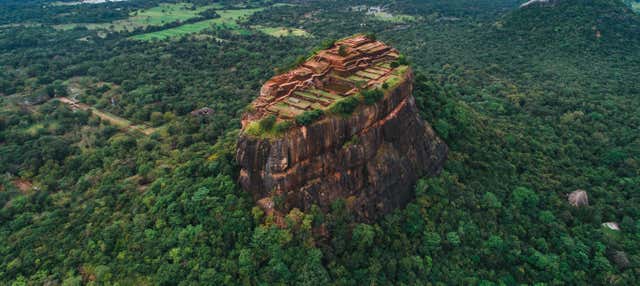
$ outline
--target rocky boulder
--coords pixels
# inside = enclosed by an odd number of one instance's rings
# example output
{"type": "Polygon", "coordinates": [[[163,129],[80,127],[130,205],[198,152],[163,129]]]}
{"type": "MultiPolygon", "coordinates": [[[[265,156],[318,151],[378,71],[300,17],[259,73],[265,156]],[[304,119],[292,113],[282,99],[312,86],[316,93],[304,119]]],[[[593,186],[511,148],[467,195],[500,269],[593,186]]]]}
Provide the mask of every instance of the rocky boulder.
{"type": "Polygon", "coordinates": [[[571,205],[576,207],[587,206],[589,205],[588,199],[588,195],[586,191],[579,189],[569,194],[568,199],[568,200],[571,205]]]}

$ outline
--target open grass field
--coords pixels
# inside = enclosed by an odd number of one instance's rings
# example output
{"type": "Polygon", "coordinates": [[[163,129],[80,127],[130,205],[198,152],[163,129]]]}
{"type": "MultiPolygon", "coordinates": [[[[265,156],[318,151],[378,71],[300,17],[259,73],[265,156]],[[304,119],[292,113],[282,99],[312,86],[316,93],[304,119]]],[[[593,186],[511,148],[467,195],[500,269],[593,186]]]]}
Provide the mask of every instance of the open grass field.
{"type": "Polygon", "coordinates": [[[102,119],[107,121],[116,126],[122,128],[127,128],[131,126],[133,124],[128,120],[123,118],[106,112],[101,111],[93,107],[87,107],[87,109],[90,109],[94,115],[102,119]]]}
{"type": "Polygon", "coordinates": [[[99,4],[109,2],[120,2],[129,1],[127,0],[85,0],[81,1],[69,2],[56,1],[58,2],[53,2],[52,5],[57,6],[65,6],[87,4],[99,4]]]}
{"type": "Polygon", "coordinates": [[[140,40],[161,40],[188,34],[199,32],[208,28],[212,27],[214,24],[214,20],[207,20],[189,24],[187,24],[172,28],[154,32],[150,33],[143,34],[130,37],[131,39],[140,40]]]}
{"type": "Polygon", "coordinates": [[[206,20],[190,24],[187,24],[172,28],[154,32],[133,36],[130,38],[137,40],[161,40],[199,32],[212,27],[220,27],[235,30],[242,33],[244,29],[239,26],[238,22],[244,18],[250,16],[259,11],[263,10],[263,8],[254,8],[252,9],[220,10],[215,12],[221,17],[214,19],[206,20]]]}
{"type": "Polygon", "coordinates": [[[294,28],[278,27],[277,27],[268,27],[256,25],[251,27],[264,33],[275,37],[290,36],[294,36],[307,37],[311,35],[306,31],[301,29],[294,28]]]}
{"type": "Polygon", "coordinates": [[[394,14],[386,12],[376,12],[371,14],[375,19],[383,21],[398,23],[402,23],[415,21],[415,17],[410,15],[398,14],[394,14]]]}
{"type": "Polygon", "coordinates": [[[182,21],[197,17],[200,13],[209,9],[220,8],[221,6],[217,4],[199,7],[195,7],[188,3],[178,3],[176,4],[160,4],[159,6],[133,13],[129,21],[141,25],[145,25],[158,26],[177,21],[182,21]]]}
{"type": "Polygon", "coordinates": [[[78,23],[58,25],[53,27],[60,30],[67,30],[80,26],[95,30],[103,29],[116,32],[125,31],[132,31],[137,28],[144,28],[150,26],[159,26],[178,21],[185,21],[199,16],[199,12],[222,7],[218,4],[209,5],[200,7],[195,7],[189,3],[180,3],[170,4],[164,3],[149,9],[136,11],[131,13],[129,19],[120,20],[109,23],[78,23]]]}
{"type": "MultiPolygon", "coordinates": [[[[195,7],[189,3],[180,3],[170,4],[164,3],[149,9],[136,11],[131,13],[128,19],[115,21],[110,23],[77,23],[57,25],[53,27],[60,30],[66,30],[73,29],[77,27],[84,27],[91,30],[102,30],[112,32],[132,31],[138,28],[143,28],[151,26],[160,26],[179,21],[184,21],[198,17],[199,13],[209,9],[219,9],[223,7],[219,4],[215,4],[199,7],[195,7]]],[[[161,40],[178,37],[199,32],[213,27],[217,27],[231,29],[240,34],[246,34],[252,32],[239,26],[238,22],[265,8],[247,8],[245,9],[217,10],[216,13],[221,17],[214,19],[210,19],[153,32],[132,36],[131,39],[144,41],[155,40],[161,40]]],[[[255,26],[251,28],[275,37],[290,36],[296,36],[307,37],[311,35],[302,29],[282,27],[273,27],[255,26]]],[[[401,17],[395,16],[391,19],[404,19],[401,17]]],[[[281,4],[276,6],[289,6],[281,4]]]]}

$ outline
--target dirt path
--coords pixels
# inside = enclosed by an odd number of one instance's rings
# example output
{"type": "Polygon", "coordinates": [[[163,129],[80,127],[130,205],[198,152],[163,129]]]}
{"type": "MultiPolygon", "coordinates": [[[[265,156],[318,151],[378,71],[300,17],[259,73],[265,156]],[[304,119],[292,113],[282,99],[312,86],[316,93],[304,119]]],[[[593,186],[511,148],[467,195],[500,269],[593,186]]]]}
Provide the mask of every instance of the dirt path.
{"type": "Polygon", "coordinates": [[[22,193],[26,193],[33,189],[33,184],[29,181],[22,179],[16,179],[18,180],[14,180],[13,183],[22,193]]]}
{"type": "Polygon", "coordinates": [[[156,131],[156,128],[151,127],[146,125],[135,125],[128,120],[110,113],[102,111],[88,105],[66,97],[57,97],[56,99],[61,102],[69,105],[72,110],[82,110],[84,111],[91,110],[94,115],[115,125],[123,129],[131,131],[135,131],[140,132],[146,135],[150,135],[156,131]]]}

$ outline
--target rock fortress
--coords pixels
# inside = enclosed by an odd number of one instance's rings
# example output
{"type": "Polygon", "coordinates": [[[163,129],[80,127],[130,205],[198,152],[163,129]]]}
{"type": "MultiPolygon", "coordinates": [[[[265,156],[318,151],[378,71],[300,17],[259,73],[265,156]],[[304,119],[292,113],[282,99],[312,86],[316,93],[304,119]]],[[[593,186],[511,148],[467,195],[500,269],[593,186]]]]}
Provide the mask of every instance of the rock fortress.
{"type": "Polygon", "coordinates": [[[237,161],[241,168],[239,179],[242,188],[251,193],[259,206],[268,214],[283,215],[295,208],[305,211],[315,205],[326,212],[336,200],[342,199],[359,221],[372,221],[396,208],[405,206],[413,197],[414,184],[420,177],[438,174],[447,156],[448,148],[427,123],[419,117],[413,96],[413,72],[397,50],[369,36],[356,35],[335,42],[331,47],[317,52],[300,65],[287,72],[273,77],[262,86],[259,97],[250,104],[242,119],[242,132],[238,141],[237,161]]]}

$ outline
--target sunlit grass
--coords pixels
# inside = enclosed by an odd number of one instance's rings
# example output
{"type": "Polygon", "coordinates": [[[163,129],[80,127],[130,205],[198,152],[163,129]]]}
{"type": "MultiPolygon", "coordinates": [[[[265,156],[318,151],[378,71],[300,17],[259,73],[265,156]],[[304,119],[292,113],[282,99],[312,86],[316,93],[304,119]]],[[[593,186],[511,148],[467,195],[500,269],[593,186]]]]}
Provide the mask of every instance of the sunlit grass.
{"type": "Polygon", "coordinates": [[[375,19],[383,21],[398,23],[411,22],[417,20],[414,16],[402,14],[393,14],[386,12],[376,12],[371,15],[375,18],[375,19]]]}
{"type": "Polygon", "coordinates": [[[259,11],[263,10],[263,8],[255,8],[253,9],[221,10],[215,12],[221,17],[214,19],[206,20],[190,24],[187,24],[172,28],[154,32],[133,36],[130,38],[137,40],[161,40],[169,38],[182,36],[188,34],[200,32],[206,29],[214,27],[218,27],[236,30],[242,32],[243,29],[239,26],[238,21],[259,11]]]}
{"type": "Polygon", "coordinates": [[[119,20],[109,23],[76,23],[57,25],[53,27],[60,30],[68,30],[77,27],[84,27],[91,30],[107,30],[115,32],[128,31],[132,31],[138,28],[143,28],[151,26],[160,26],[178,21],[184,21],[198,17],[201,12],[211,9],[221,8],[220,4],[206,5],[208,6],[195,7],[191,4],[187,3],[179,3],[171,4],[163,3],[158,6],[144,10],[133,11],[128,18],[123,20],[119,20]]]}
{"type": "Polygon", "coordinates": [[[257,25],[256,26],[252,26],[252,28],[260,31],[264,33],[275,37],[290,36],[294,36],[307,37],[311,35],[306,31],[301,29],[294,28],[280,27],[268,27],[257,25]]]}

